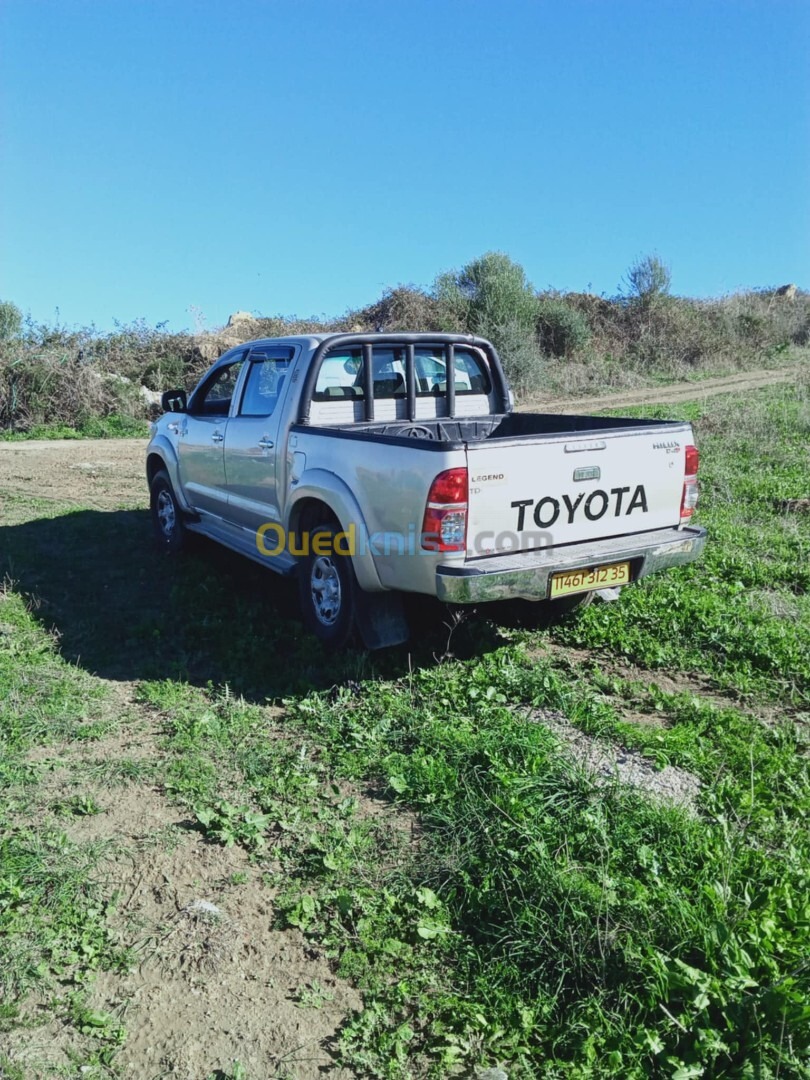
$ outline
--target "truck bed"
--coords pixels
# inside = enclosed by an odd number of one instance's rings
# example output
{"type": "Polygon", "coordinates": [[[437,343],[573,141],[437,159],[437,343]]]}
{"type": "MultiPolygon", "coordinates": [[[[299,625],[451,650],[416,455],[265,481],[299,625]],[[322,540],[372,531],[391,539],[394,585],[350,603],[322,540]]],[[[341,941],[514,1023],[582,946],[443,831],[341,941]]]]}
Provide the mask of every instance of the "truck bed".
{"type": "Polygon", "coordinates": [[[306,427],[309,433],[320,431],[360,439],[400,440],[408,445],[417,439],[420,443],[434,443],[443,450],[462,447],[467,444],[486,442],[512,442],[544,436],[565,435],[573,433],[589,435],[611,432],[647,431],[654,428],[666,429],[682,426],[681,421],[649,420],[603,416],[533,413],[526,412],[481,417],[445,419],[441,418],[413,421],[390,421],[328,426],[306,427]]]}

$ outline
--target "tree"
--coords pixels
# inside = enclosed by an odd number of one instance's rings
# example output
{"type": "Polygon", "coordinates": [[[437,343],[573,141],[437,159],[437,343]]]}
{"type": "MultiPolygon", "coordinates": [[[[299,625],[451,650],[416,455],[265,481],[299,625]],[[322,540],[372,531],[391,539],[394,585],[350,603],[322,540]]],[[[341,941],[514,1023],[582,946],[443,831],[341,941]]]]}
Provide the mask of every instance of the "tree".
{"type": "Polygon", "coordinates": [[[626,288],[621,291],[629,300],[640,302],[643,307],[650,307],[669,294],[671,283],[671,268],[654,252],[636,260],[627,271],[626,280],[626,288]]]}
{"type": "Polygon", "coordinates": [[[16,305],[9,301],[0,301],[0,342],[7,342],[17,338],[20,336],[22,325],[22,314],[20,310],[16,305]]]}
{"type": "Polygon", "coordinates": [[[435,282],[434,291],[442,315],[447,323],[460,326],[466,331],[488,337],[497,337],[497,328],[510,324],[534,330],[537,311],[537,299],[523,268],[503,253],[490,252],[474,260],[458,271],[453,271],[440,275],[435,282]]]}

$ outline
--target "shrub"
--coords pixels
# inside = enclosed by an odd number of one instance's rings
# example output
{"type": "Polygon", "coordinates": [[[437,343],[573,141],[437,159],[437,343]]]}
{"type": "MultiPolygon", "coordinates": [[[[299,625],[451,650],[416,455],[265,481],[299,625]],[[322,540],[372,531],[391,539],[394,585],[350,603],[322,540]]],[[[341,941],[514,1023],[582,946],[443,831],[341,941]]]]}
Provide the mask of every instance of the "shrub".
{"type": "Polygon", "coordinates": [[[569,357],[575,352],[589,345],[591,334],[587,316],[561,299],[553,298],[540,298],[537,305],[537,334],[540,347],[545,354],[560,358],[569,357]]]}
{"type": "Polygon", "coordinates": [[[403,331],[424,332],[439,329],[443,321],[439,301],[433,296],[413,285],[400,285],[394,288],[387,289],[376,303],[362,309],[348,313],[342,322],[351,326],[356,326],[367,332],[392,332],[403,331]]]}
{"type": "Polygon", "coordinates": [[[624,293],[631,302],[635,301],[647,308],[669,294],[671,283],[671,270],[656,253],[637,259],[627,271],[624,293]]]}
{"type": "Polygon", "coordinates": [[[23,431],[42,425],[64,425],[79,428],[95,417],[104,417],[114,414],[127,417],[142,415],[143,407],[136,387],[126,378],[99,371],[95,366],[30,349],[26,354],[15,357],[7,355],[0,357],[0,426],[13,430],[23,431]]]}
{"type": "Polygon", "coordinates": [[[22,315],[20,310],[16,305],[9,301],[0,301],[0,342],[6,342],[20,337],[22,326],[22,315]]]}
{"type": "Polygon", "coordinates": [[[533,331],[527,329],[517,321],[511,320],[491,329],[491,339],[498,351],[511,387],[518,398],[543,389],[546,364],[533,331]]]}
{"type": "Polygon", "coordinates": [[[440,275],[435,282],[434,291],[443,323],[450,329],[458,328],[490,338],[495,337],[499,327],[514,323],[533,332],[537,313],[537,299],[522,267],[503,253],[490,252],[466,265],[461,271],[453,271],[440,275]]]}

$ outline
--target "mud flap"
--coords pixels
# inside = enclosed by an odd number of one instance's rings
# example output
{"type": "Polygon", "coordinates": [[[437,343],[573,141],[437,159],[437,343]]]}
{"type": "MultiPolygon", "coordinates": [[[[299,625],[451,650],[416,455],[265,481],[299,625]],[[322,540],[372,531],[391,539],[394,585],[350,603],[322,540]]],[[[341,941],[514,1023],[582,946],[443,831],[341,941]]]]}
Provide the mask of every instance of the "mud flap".
{"type": "Polygon", "coordinates": [[[397,592],[365,592],[358,588],[356,594],[356,622],[365,647],[372,651],[404,643],[409,638],[409,629],[405,615],[401,594],[397,592]]]}

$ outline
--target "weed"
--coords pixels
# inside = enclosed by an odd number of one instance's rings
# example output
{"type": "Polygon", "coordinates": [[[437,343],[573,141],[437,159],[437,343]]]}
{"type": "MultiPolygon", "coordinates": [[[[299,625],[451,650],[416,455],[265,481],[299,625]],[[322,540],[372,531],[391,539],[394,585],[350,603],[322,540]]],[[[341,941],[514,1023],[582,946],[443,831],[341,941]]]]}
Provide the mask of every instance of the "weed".
{"type": "Polygon", "coordinates": [[[324,1004],[334,999],[334,994],[324,989],[316,979],[312,982],[300,987],[295,996],[296,1005],[303,1009],[307,1008],[318,1009],[322,1008],[324,1004]]]}
{"type": "Polygon", "coordinates": [[[52,809],[57,815],[66,816],[91,816],[101,813],[102,809],[93,797],[87,794],[78,794],[67,800],[59,801],[53,804],[52,809]]]}
{"type": "Polygon", "coordinates": [[[252,810],[248,807],[236,807],[224,800],[218,800],[214,806],[198,809],[195,813],[197,820],[203,827],[207,835],[228,847],[239,843],[252,851],[264,846],[266,842],[264,832],[270,820],[269,816],[252,810]]]}

